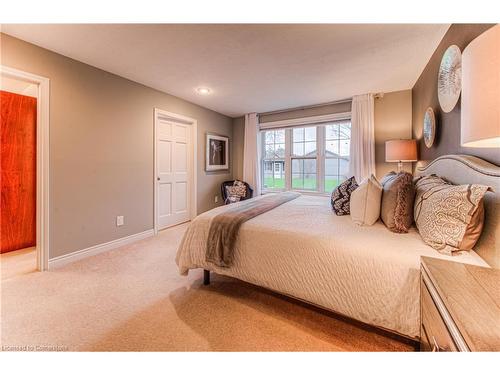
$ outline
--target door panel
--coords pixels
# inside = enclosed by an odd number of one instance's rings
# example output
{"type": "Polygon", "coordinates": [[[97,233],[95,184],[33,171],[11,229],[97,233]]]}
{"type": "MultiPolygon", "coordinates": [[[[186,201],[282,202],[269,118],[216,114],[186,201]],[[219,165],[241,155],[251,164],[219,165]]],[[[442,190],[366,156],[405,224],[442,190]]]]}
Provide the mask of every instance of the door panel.
{"type": "Polygon", "coordinates": [[[177,183],[176,184],[176,191],[175,208],[175,212],[178,214],[185,213],[187,210],[187,204],[188,196],[187,187],[187,183],[183,182],[179,182],[177,183]]]}
{"type": "Polygon", "coordinates": [[[171,138],[172,134],[172,127],[170,123],[164,122],[160,120],[158,124],[158,126],[157,130],[159,138],[171,138]]]}
{"type": "Polygon", "coordinates": [[[176,143],[175,146],[176,163],[175,167],[175,171],[178,173],[187,173],[188,161],[187,145],[182,143],[176,143]]]}
{"type": "Polygon", "coordinates": [[[192,174],[191,156],[192,148],[190,133],[191,129],[189,125],[159,119],[157,122],[157,167],[158,201],[157,214],[158,230],[190,220],[190,192],[192,184],[191,178],[192,174]]]}
{"type": "Polygon", "coordinates": [[[170,215],[171,213],[171,189],[171,185],[170,183],[160,184],[160,209],[159,211],[161,216],[170,215]]]}
{"type": "Polygon", "coordinates": [[[173,136],[179,141],[183,141],[186,142],[188,137],[188,132],[187,134],[188,129],[186,125],[176,125],[178,124],[174,125],[174,132],[173,136]]]}
{"type": "Polygon", "coordinates": [[[0,91],[1,113],[0,117],[1,137],[1,199],[0,252],[3,253],[36,245],[36,118],[37,114],[36,105],[36,98],[0,91]]]}
{"type": "Polygon", "coordinates": [[[159,172],[161,173],[170,174],[172,170],[171,163],[171,159],[172,155],[171,150],[171,146],[172,146],[170,141],[161,140],[159,143],[159,154],[160,158],[159,163],[160,168],[159,172]]]}

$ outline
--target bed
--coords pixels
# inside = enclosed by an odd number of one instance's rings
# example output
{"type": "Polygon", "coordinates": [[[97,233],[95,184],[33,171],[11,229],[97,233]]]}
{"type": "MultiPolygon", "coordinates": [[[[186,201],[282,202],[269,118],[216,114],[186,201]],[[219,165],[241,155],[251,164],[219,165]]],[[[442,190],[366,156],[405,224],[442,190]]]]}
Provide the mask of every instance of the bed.
{"type": "Polygon", "coordinates": [[[495,191],[485,201],[486,220],[484,232],[477,246],[477,251],[453,257],[443,255],[423,243],[415,227],[407,234],[392,233],[380,221],[370,227],[361,227],[352,222],[349,216],[337,216],[333,214],[327,197],[302,195],[246,222],[241,227],[234,248],[234,262],[231,267],[219,267],[205,261],[206,243],[212,218],[229,208],[225,206],[200,214],[190,225],[179,248],[176,259],[181,274],[185,274],[191,269],[200,268],[239,279],[296,298],[359,321],[414,339],[418,338],[420,321],[419,292],[420,256],[428,256],[447,259],[486,267],[491,266],[498,267],[499,250],[497,245],[500,180],[500,168],[474,157],[458,156],[444,156],[425,166],[417,166],[417,174],[438,174],[455,183],[480,183],[492,186],[495,191]]]}

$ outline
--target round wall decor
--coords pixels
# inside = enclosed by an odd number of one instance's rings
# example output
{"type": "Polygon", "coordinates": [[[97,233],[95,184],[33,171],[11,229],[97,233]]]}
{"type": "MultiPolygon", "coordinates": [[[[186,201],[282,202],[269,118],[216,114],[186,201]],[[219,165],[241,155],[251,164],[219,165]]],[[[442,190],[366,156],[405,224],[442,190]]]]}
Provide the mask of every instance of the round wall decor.
{"type": "Polygon", "coordinates": [[[443,112],[448,113],[452,111],[459,99],[461,90],[461,78],[462,74],[461,57],[461,52],[458,46],[452,44],[445,52],[442,58],[438,75],[438,99],[443,112]]]}
{"type": "Polygon", "coordinates": [[[423,129],[424,141],[427,148],[429,148],[433,145],[435,138],[436,128],[435,115],[433,110],[430,106],[426,111],[424,117],[423,125],[423,129]]]}

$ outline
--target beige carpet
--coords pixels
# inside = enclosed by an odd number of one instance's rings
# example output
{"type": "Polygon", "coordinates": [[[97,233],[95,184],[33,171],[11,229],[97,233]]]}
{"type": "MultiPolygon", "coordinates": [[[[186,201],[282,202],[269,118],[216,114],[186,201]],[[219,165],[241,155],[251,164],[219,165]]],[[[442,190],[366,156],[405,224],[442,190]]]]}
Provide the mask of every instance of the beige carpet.
{"type": "Polygon", "coordinates": [[[2,281],[18,276],[26,274],[35,272],[37,271],[36,256],[36,247],[27,248],[6,253],[0,254],[0,260],[1,264],[0,269],[0,277],[2,281]]]}
{"type": "MultiPolygon", "coordinates": [[[[113,351],[372,351],[413,350],[410,346],[335,318],[328,314],[236,280],[214,275],[210,287],[201,285],[202,270],[193,271],[188,277],[179,276],[174,260],[176,248],[187,225],[182,225],[163,231],[157,236],[44,273],[35,272],[21,274],[1,281],[1,343],[3,350],[26,346],[46,350],[113,351]]],[[[7,264],[2,262],[3,272],[9,272],[7,264]]]]}

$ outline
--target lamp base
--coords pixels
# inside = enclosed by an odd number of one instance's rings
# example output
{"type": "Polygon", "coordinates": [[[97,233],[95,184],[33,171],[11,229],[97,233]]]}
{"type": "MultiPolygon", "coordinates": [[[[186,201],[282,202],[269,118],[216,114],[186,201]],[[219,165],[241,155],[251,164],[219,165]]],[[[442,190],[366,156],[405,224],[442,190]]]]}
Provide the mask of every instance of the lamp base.
{"type": "Polygon", "coordinates": [[[399,161],[398,164],[398,173],[402,171],[403,166],[403,162],[399,161]]]}

